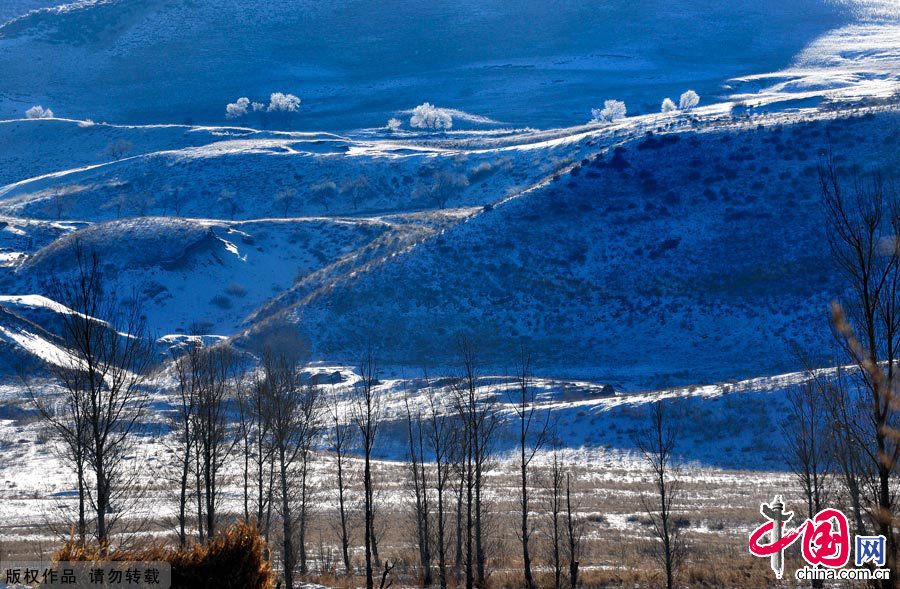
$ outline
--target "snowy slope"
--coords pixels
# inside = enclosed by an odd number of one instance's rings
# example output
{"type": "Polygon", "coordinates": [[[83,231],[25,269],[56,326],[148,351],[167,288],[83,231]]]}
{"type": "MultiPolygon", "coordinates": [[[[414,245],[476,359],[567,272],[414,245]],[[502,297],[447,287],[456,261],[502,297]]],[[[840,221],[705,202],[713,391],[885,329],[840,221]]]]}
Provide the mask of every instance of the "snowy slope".
{"type": "Polygon", "coordinates": [[[704,2],[700,0],[550,4],[535,0],[522,3],[506,0],[411,3],[400,0],[357,0],[347,3],[277,0],[94,0],[74,3],[63,9],[37,11],[0,26],[0,116],[20,115],[35,102],[51,106],[58,115],[130,123],[224,122],[225,104],[242,96],[265,101],[273,91],[292,92],[305,101],[296,115],[272,113],[255,118],[253,125],[314,130],[344,130],[382,126],[391,117],[426,101],[509,124],[545,127],[569,125],[588,119],[590,109],[612,95],[627,100],[634,112],[656,111],[662,98],[692,87],[705,96],[728,94],[723,86],[730,78],[773,72],[790,65],[793,57],[826,33],[851,22],[853,6],[820,0],[704,2]]]}
{"type": "Polygon", "coordinates": [[[632,388],[750,377],[789,370],[793,365],[791,345],[813,350],[827,342],[827,303],[840,292],[824,241],[817,175],[824,138],[828,135],[844,171],[897,171],[897,151],[883,148],[898,142],[896,113],[854,119],[763,128],[735,135],[729,132],[691,133],[637,139],[617,149],[587,159],[549,183],[481,213],[362,274],[343,280],[327,292],[278,299],[289,306],[274,309],[298,324],[299,331],[311,339],[319,357],[352,360],[362,341],[374,341],[387,361],[398,364],[449,363],[453,357],[456,334],[469,334],[497,370],[509,365],[509,348],[522,337],[548,365],[563,373],[591,376],[632,388]]]}
{"type": "Polygon", "coordinates": [[[365,0],[336,4],[274,0],[85,0],[29,12],[33,5],[17,0],[0,32],[0,143],[0,222],[0,293],[17,296],[46,294],[46,278],[66,275],[76,240],[103,253],[110,277],[145,296],[151,328],[174,341],[195,330],[253,349],[270,327],[287,322],[310,344],[314,359],[350,361],[364,339],[377,343],[385,360],[396,364],[449,363],[457,332],[477,338],[492,368],[504,369],[507,345],[523,337],[554,373],[595,378],[631,389],[770,374],[794,368],[785,352],[793,344],[818,347],[823,304],[837,294],[823,247],[814,173],[824,144],[831,142],[847,171],[896,168],[896,99],[899,14],[888,0],[642,3],[440,2],[423,5],[365,0]],[[225,104],[241,96],[264,102],[272,91],[296,92],[303,100],[297,113],[259,111],[226,121],[225,104]],[[452,109],[454,128],[444,132],[410,129],[410,108],[427,100],[452,109]],[[612,124],[586,123],[590,108],[611,97],[627,99],[630,117],[612,124]],[[660,99],[690,87],[700,91],[703,103],[691,113],[658,114],[660,99]],[[61,119],[23,120],[23,112],[37,102],[53,109],[61,119]],[[402,118],[400,131],[382,127],[389,115],[402,118]],[[847,120],[860,107],[879,113],[847,120]]]}
{"type": "Polygon", "coordinates": [[[96,224],[64,235],[21,261],[14,272],[0,278],[9,292],[47,292],[49,277],[64,278],[72,268],[73,248],[79,243],[85,252],[95,251],[101,255],[111,284],[127,294],[135,288],[146,302],[144,308],[151,330],[159,335],[190,332],[232,334],[242,319],[270,298],[291,287],[293,283],[339,260],[354,265],[359,249],[378,239],[388,239],[405,226],[403,219],[382,221],[325,219],[278,219],[243,222],[221,222],[149,217],[118,220],[96,224]]]}

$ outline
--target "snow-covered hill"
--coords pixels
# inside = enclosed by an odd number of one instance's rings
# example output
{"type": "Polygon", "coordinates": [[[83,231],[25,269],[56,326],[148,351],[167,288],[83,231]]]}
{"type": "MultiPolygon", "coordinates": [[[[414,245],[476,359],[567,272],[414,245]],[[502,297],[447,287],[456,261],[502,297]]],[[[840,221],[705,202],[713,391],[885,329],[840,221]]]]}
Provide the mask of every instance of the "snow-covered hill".
{"type": "MultiPolygon", "coordinates": [[[[278,0],[83,0],[67,3],[16,0],[0,8],[0,379],[65,358],[58,335],[61,309],[49,298],[48,279],[68,277],[76,242],[101,254],[106,274],[120,289],[138,292],[161,353],[195,336],[209,343],[227,338],[246,350],[255,351],[272,330],[286,327],[300,335],[311,361],[352,364],[368,343],[398,373],[426,364],[451,374],[459,334],[476,342],[486,375],[508,372],[518,342],[528,343],[553,395],[566,396],[571,378],[582,397],[607,384],[625,392],[760,377],[747,386],[765,388],[767,376],[795,371],[794,345],[817,355],[830,340],[825,305],[841,293],[826,253],[816,175],[825,150],[832,151],[843,175],[875,171],[898,175],[900,15],[892,0],[554,3],[503,0],[418,3],[367,0],[339,3],[278,0]],[[411,109],[427,100],[445,108],[452,129],[413,128],[411,109]],[[613,121],[589,121],[591,110],[608,98],[625,99],[629,116],[613,121]],[[700,106],[660,114],[660,101],[690,88],[700,91],[700,106]],[[271,92],[293,92],[302,101],[285,109],[273,107],[271,92]],[[28,120],[26,110],[40,103],[56,116],[28,120]]],[[[571,444],[619,444],[618,438],[599,439],[582,420],[580,401],[560,407],[572,429],[571,444]]],[[[615,403],[601,410],[613,421],[630,419],[615,403]]]]}
{"type": "Polygon", "coordinates": [[[77,0],[61,7],[31,12],[0,26],[0,69],[4,74],[0,97],[0,116],[16,116],[36,102],[53,107],[58,115],[126,123],[224,122],[226,104],[242,96],[265,102],[272,92],[293,92],[303,100],[299,114],[267,113],[252,124],[313,130],[343,130],[383,126],[388,119],[426,100],[478,116],[456,124],[485,126],[482,118],[520,126],[564,126],[588,119],[591,108],[610,96],[627,100],[634,112],[656,112],[663,97],[693,87],[706,97],[729,94],[723,85],[731,78],[775,72],[790,65],[792,59],[824,34],[854,21],[853,11],[867,3],[814,0],[705,2],[700,0],[553,4],[540,1],[478,0],[413,3],[403,1],[359,0],[348,3],[279,0],[77,0]]]}
{"type": "Polygon", "coordinates": [[[730,132],[690,133],[644,137],[586,159],[546,184],[487,210],[367,272],[344,281],[317,296],[283,296],[271,310],[294,320],[320,356],[351,361],[362,340],[376,342],[388,361],[405,364],[453,362],[456,334],[470,334],[499,369],[509,359],[509,347],[522,338],[550,365],[565,373],[596,377],[629,387],[710,381],[787,371],[796,363],[790,348],[817,349],[828,342],[827,304],[841,292],[828,258],[816,172],[824,146],[829,140],[845,171],[899,170],[896,151],[883,149],[900,141],[895,114],[849,120],[761,128],[736,135],[730,132]]]}

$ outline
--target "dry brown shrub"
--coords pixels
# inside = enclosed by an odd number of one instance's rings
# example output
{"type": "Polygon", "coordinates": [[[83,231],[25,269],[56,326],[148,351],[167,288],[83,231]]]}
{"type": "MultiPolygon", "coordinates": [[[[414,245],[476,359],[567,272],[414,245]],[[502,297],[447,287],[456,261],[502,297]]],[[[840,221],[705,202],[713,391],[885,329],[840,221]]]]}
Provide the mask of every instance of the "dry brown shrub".
{"type": "Polygon", "coordinates": [[[253,524],[237,523],[217,534],[213,542],[206,544],[197,544],[184,548],[176,548],[154,545],[139,549],[113,550],[104,557],[102,547],[97,544],[83,544],[72,538],[53,554],[53,562],[80,561],[165,561],[172,565],[172,588],[225,588],[272,589],[275,585],[276,576],[265,556],[268,552],[266,543],[253,524]]]}

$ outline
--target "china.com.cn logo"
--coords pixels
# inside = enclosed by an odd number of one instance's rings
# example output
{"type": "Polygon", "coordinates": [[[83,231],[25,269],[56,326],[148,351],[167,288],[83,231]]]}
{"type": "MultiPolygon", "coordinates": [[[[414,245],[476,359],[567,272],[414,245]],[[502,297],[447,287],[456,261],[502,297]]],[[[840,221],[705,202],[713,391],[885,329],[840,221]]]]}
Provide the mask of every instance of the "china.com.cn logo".
{"type": "Polygon", "coordinates": [[[886,557],[886,543],[884,535],[872,536],[855,535],[854,550],[856,568],[845,568],[850,561],[851,551],[850,535],[847,517],[839,509],[825,508],[793,529],[787,526],[794,514],[785,510],[785,504],[780,496],[776,496],[771,503],[760,505],[760,512],[767,521],[754,530],[749,537],[749,550],[754,556],[770,558],[770,565],[778,579],[782,579],[784,567],[784,550],[799,540],[801,545],[801,553],[808,566],[796,570],[797,580],[877,580],[889,578],[889,570],[884,568],[886,557]],[[868,564],[869,568],[858,568],[868,564]]]}

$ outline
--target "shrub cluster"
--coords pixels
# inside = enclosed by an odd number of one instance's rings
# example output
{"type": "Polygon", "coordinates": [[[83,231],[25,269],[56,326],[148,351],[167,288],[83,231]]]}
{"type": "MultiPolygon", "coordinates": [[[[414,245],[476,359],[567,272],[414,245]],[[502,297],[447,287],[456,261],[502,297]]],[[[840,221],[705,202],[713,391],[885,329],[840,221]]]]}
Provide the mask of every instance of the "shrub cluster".
{"type": "Polygon", "coordinates": [[[101,546],[95,543],[84,544],[73,538],[67,541],[53,556],[53,562],[94,561],[162,561],[170,563],[172,568],[172,589],[201,588],[222,588],[273,589],[276,577],[266,556],[269,552],[266,543],[254,525],[241,522],[235,524],[220,532],[211,543],[180,548],[174,548],[156,545],[138,549],[126,549],[112,550],[105,557],[101,546]]]}

